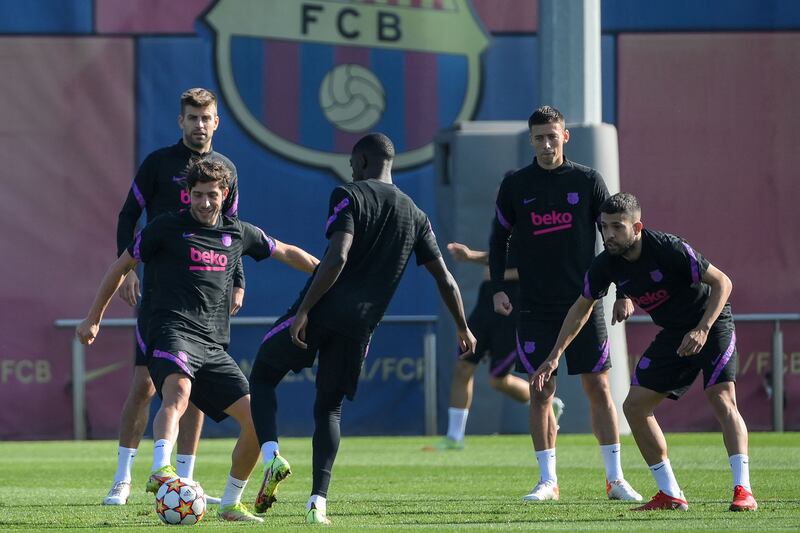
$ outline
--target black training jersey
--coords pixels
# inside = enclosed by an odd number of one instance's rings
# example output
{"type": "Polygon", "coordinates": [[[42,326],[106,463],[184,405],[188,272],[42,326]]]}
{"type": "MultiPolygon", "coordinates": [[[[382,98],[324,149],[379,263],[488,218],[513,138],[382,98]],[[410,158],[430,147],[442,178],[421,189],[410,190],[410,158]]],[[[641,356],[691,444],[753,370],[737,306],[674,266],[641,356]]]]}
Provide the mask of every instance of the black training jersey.
{"type": "Polygon", "coordinates": [[[506,267],[506,250],[509,237],[511,249],[516,256],[520,280],[521,308],[560,311],[570,306],[581,292],[583,276],[594,256],[600,205],[608,198],[609,194],[603,178],[596,170],[565,160],[561,166],[553,170],[542,169],[534,159],[533,163],[505,178],[498,193],[495,218],[490,243],[490,274],[497,287],[506,267]]]}
{"type": "MultiPolygon", "coordinates": [[[[419,266],[441,257],[428,216],[404,193],[393,184],[371,179],[341,185],[331,193],[329,213],[325,230],[327,239],[337,232],[345,232],[353,235],[353,240],[344,269],[335,283],[313,308],[309,316],[322,325],[348,336],[359,339],[369,336],[382,318],[413,252],[419,266]]],[[[294,307],[299,305],[310,284],[310,280],[294,307]]]]}
{"type": "MultiPolygon", "coordinates": [[[[705,312],[711,288],[701,281],[710,263],[686,242],[675,235],[644,229],[642,233],[642,245],[641,256],[633,263],[619,256],[613,256],[604,251],[594,259],[584,278],[583,296],[589,299],[598,299],[604,296],[610,283],[615,283],[618,291],[631,299],[652,317],[654,323],[666,329],[691,330],[697,326],[705,312]]],[[[731,319],[730,306],[727,302],[718,319],[731,319]]]]}
{"type": "MultiPolygon", "coordinates": [[[[222,161],[231,171],[231,178],[228,197],[222,203],[222,214],[232,217],[238,216],[238,182],[236,168],[228,158],[212,150],[204,155],[192,150],[180,140],[175,144],[155,151],[149,154],[142,163],[133,181],[125,202],[119,214],[117,230],[117,251],[119,256],[128,246],[134,237],[137,223],[144,209],[148,223],[163,213],[173,213],[190,206],[190,197],[185,178],[190,163],[197,158],[206,157],[222,161]]],[[[240,265],[234,280],[236,286],[244,288],[244,277],[240,265]]],[[[148,284],[149,277],[145,269],[145,288],[148,284]]]]}
{"type": "Polygon", "coordinates": [[[153,286],[150,292],[150,319],[147,325],[147,334],[151,339],[161,331],[208,344],[227,345],[229,338],[229,304],[227,293],[235,268],[242,255],[248,255],[258,260],[269,258],[275,246],[275,241],[254,225],[221,215],[216,226],[206,226],[196,221],[188,210],[158,216],[142,230],[127,250],[133,257],[145,263],[152,273],[153,286]]]}

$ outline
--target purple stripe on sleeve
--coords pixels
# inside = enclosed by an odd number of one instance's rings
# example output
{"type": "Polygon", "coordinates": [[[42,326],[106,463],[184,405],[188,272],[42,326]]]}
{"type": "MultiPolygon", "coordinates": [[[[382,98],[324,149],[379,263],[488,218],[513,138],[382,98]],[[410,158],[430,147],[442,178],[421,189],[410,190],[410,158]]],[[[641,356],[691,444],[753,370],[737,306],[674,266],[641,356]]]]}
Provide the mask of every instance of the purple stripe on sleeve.
{"type": "Polygon", "coordinates": [[[639,386],[640,385],[639,382],[637,375],[637,368],[634,368],[634,370],[631,377],[631,385],[639,386]]]}
{"type": "Polygon", "coordinates": [[[588,270],[585,274],[584,279],[583,296],[587,299],[593,299],[592,295],[591,294],[588,276],[588,270]]]}
{"type": "Polygon", "coordinates": [[[139,205],[144,210],[146,206],[145,200],[140,190],[134,181],[132,184],[131,190],[135,197],[139,205]]]}
{"type": "Polygon", "coordinates": [[[686,250],[689,255],[690,260],[690,264],[692,279],[693,283],[699,283],[701,278],[699,272],[699,263],[696,256],[694,251],[688,243],[682,241],[682,244],[686,250]]]}
{"type": "Polygon", "coordinates": [[[262,338],[262,343],[267,341],[270,338],[287,328],[290,327],[294,320],[295,316],[291,316],[279,324],[275,326],[270,330],[267,333],[263,339],[262,338]]]}
{"type": "Polygon", "coordinates": [[[518,353],[520,360],[528,373],[531,374],[535,373],[535,369],[528,360],[522,348],[519,338],[518,331],[515,333],[516,341],[517,353],[518,353]]]}
{"type": "Polygon", "coordinates": [[[331,224],[334,222],[338,215],[338,213],[348,206],[350,203],[348,198],[344,198],[338,205],[334,207],[333,214],[329,218],[326,224],[325,231],[327,232],[331,224]]]}
{"type": "Polygon", "coordinates": [[[491,369],[491,375],[496,377],[497,376],[508,368],[515,360],[517,356],[517,351],[512,350],[505,359],[498,364],[495,368],[491,369]]]}
{"type": "Polygon", "coordinates": [[[735,348],[736,338],[735,331],[732,335],[731,341],[725,352],[721,356],[713,371],[712,375],[707,384],[706,387],[707,388],[715,384],[720,374],[729,361],[735,348]]]}
{"type": "Polygon", "coordinates": [[[496,216],[498,221],[506,230],[511,231],[512,231],[512,226],[506,219],[503,215],[499,207],[500,206],[496,207],[496,216]]]}
{"type": "Polygon", "coordinates": [[[135,329],[135,335],[137,343],[139,347],[143,354],[147,355],[147,350],[146,345],[143,340],[141,336],[138,326],[135,329]]]}
{"type": "Polygon", "coordinates": [[[141,232],[140,232],[136,235],[133,250],[133,257],[137,260],[141,260],[141,253],[140,249],[141,241],[141,232]]]}
{"type": "Polygon", "coordinates": [[[600,345],[599,349],[601,353],[600,360],[599,358],[598,362],[592,370],[592,373],[596,373],[602,371],[605,364],[609,356],[609,343],[607,338],[602,345],[600,345]]]}
{"type": "Polygon", "coordinates": [[[185,373],[191,377],[195,377],[193,373],[186,363],[187,356],[183,351],[178,353],[184,357],[180,357],[168,352],[162,351],[154,348],[153,357],[165,359],[171,361],[177,365],[185,373]]]}
{"type": "Polygon", "coordinates": [[[238,211],[238,193],[236,193],[233,199],[232,205],[231,206],[225,213],[226,216],[230,216],[232,217],[237,215],[238,211]]]}

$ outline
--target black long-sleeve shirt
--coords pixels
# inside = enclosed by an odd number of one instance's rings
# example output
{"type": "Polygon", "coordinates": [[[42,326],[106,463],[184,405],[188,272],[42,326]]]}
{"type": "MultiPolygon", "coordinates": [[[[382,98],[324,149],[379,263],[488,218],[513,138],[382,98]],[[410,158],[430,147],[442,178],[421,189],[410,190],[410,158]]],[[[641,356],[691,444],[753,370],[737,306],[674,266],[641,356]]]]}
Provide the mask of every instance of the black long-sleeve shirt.
{"type": "Polygon", "coordinates": [[[564,159],[562,166],[552,170],[543,169],[534,161],[503,180],[497,197],[496,214],[491,235],[489,263],[491,277],[497,292],[506,267],[506,255],[509,237],[513,236],[510,244],[517,258],[520,283],[520,302],[522,310],[536,310],[546,317],[550,312],[561,313],[572,304],[582,291],[584,275],[594,257],[600,206],[609,196],[605,182],[597,170],[564,159]]]}

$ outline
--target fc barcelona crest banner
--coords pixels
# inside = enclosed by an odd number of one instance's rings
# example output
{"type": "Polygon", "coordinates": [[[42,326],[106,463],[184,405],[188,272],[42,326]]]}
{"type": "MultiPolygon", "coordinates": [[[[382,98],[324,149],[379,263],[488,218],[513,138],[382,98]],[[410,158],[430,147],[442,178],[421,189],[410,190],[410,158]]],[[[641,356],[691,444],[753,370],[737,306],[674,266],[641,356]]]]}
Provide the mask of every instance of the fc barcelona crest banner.
{"type": "Polygon", "coordinates": [[[216,67],[222,95],[237,120],[252,137],[272,151],[302,164],[329,168],[345,181],[350,178],[349,155],[354,142],[369,131],[383,131],[394,141],[397,153],[393,167],[400,170],[424,164],[433,157],[433,136],[440,129],[473,117],[480,89],[481,55],[489,40],[466,0],[219,0],[207,11],[205,19],[216,34],[216,67]]]}

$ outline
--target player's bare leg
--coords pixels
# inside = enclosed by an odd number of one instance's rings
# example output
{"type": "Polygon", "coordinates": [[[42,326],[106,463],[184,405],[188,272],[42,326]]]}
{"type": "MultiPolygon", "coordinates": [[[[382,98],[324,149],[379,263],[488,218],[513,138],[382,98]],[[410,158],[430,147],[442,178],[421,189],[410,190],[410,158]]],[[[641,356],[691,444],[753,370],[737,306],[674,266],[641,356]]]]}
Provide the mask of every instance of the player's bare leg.
{"type": "MultiPolygon", "coordinates": [[[[552,376],[545,384],[541,391],[537,391],[532,384],[529,388],[531,401],[530,406],[529,420],[531,435],[540,471],[539,480],[531,492],[523,497],[524,501],[558,500],[560,496],[559,488],[557,483],[555,450],[557,431],[557,422],[552,406],[556,388],[556,377],[552,376]]],[[[529,375],[529,383],[532,376],[529,375]]]]}
{"type": "Polygon", "coordinates": [[[164,482],[173,477],[177,477],[177,473],[171,463],[171,452],[178,435],[179,427],[179,421],[188,408],[192,382],[187,375],[180,373],[172,373],[165,378],[161,388],[162,404],[153,421],[154,447],[151,474],[146,486],[146,491],[155,493],[164,482]]]}
{"type": "Polygon", "coordinates": [[[224,412],[236,420],[240,428],[239,436],[231,456],[231,469],[223,496],[220,505],[219,518],[229,521],[251,521],[260,523],[264,520],[252,514],[241,502],[241,497],[250,476],[259,458],[260,451],[251,412],[250,395],[246,395],[239,399],[227,408],[224,412]]]}
{"type": "Polygon", "coordinates": [[[133,463],[148,420],[150,402],[155,394],[155,389],[146,366],[134,366],[134,373],[130,388],[121,414],[118,456],[118,465],[113,485],[103,502],[106,505],[126,505],[131,489],[131,480],[133,463]]]}
{"type": "Polygon", "coordinates": [[[204,421],[204,415],[191,401],[179,423],[179,432],[176,443],[177,447],[177,453],[184,455],[196,455],[204,421]]]}
{"type": "Polygon", "coordinates": [[[525,380],[512,374],[508,374],[500,378],[495,377],[491,377],[490,382],[490,386],[494,389],[506,395],[517,402],[526,403],[530,401],[530,386],[525,380]]]}
{"type": "Polygon", "coordinates": [[[616,410],[613,402],[608,381],[608,371],[597,373],[589,373],[581,374],[581,379],[584,391],[589,401],[592,429],[600,445],[607,445],[619,443],[618,422],[616,410]]]}
{"type": "Polygon", "coordinates": [[[460,360],[457,360],[453,370],[453,376],[451,381],[450,400],[449,406],[453,408],[464,409],[469,409],[472,403],[474,376],[476,365],[470,362],[460,360]]]}
{"type": "Polygon", "coordinates": [[[745,423],[738,410],[736,399],[734,382],[724,382],[710,387],[705,390],[705,394],[722,428],[723,439],[728,455],[733,475],[734,495],[730,510],[734,511],[757,510],[757,504],[752,494],[749,476],[748,435],[745,423]]]}
{"type": "Polygon", "coordinates": [[[660,491],[646,504],[633,510],[655,510],[664,509],[687,510],[688,505],[677,483],[667,455],[667,444],[663,433],[654,416],[654,409],[662,402],[666,395],[640,386],[631,386],[629,393],[623,405],[623,409],[640,452],[656,481],[660,491]]]}

